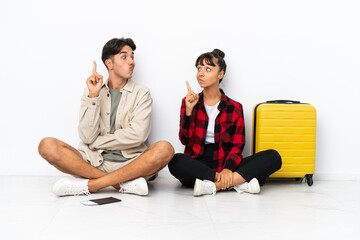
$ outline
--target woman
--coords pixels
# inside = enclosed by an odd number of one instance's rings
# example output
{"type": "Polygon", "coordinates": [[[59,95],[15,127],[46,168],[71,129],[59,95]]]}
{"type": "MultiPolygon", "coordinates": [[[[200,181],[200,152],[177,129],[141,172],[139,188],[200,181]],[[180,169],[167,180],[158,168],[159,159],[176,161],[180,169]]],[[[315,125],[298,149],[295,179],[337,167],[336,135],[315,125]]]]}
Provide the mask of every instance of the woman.
{"type": "Polygon", "coordinates": [[[260,188],[258,180],[270,175],[281,167],[281,158],[277,151],[273,150],[264,151],[242,159],[242,152],[245,142],[244,122],[242,105],[226,96],[219,85],[223,78],[226,71],[225,55],[221,50],[215,49],[211,52],[205,53],[199,56],[195,64],[198,71],[196,76],[199,84],[204,90],[199,94],[195,94],[186,81],[188,93],[182,101],[179,137],[181,142],[185,145],[185,154],[176,154],[168,166],[170,171],[183,185],[194,188],[194,196],[209,194],[215,195],[216,191],[232,188],[239,192],[260,193],[260,188]]]}

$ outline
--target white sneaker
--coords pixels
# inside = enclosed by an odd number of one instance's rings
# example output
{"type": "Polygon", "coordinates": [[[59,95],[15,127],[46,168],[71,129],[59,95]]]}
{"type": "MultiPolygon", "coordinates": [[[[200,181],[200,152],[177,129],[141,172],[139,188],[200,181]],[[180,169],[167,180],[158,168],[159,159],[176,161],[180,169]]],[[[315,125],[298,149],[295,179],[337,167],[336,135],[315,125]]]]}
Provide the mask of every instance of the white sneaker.
{"type": "Polygon", "coordinates": [[[244,192],[256,194],[260,192],[260,186],[258,180],[256,178],[252,178],[250,182],[246,182],[241,184],[236,185],[233,187],[238,193],[242,193],[244,192]]]}
{"type": "Polygon", "coordinates": [[[193,195],[196,196],[207,195],[211,194],[211,195],[215,196],[216,192],[216,187],[214,183],[208,180],[204,180],[196,179],[194,187],[194,190],[193,195]]]}
{"type": "Polygon", "coordinates": [[[119,184],[120,188],[119,192],[122,193],[127,193],[141,195],[148,195],[148,186],[146,180],[142,177],[125,182],[119,184]]]}
{"type": "Polygon", "coordinates": [[[88,189],[88,179],[78,178],[62,178],[55,183],[52,189],[53,193],[57,195],[57,196],[78,195],[89,195],[90,193],[88,189]]]}

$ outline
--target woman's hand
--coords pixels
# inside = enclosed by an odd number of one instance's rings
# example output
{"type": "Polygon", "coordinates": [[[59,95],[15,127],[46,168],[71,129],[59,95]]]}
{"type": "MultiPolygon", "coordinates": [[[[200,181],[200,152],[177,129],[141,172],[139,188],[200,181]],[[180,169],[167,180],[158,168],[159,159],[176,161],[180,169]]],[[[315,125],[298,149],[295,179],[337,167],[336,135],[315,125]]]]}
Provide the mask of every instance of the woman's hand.
{"type": "Polygon", "coordinates": [[[198,94],[195,94],[192,90],[191,92],[191,88],[188,82],[186,80],[186,82],[188,93],[186,96],[185,100],[186,106],[186,114],[187,116],[191,116],[192,112],[193,109],[197,102],[198,102],[199,98],[198,94]]]}
{"type": "Polygon", "coordinates": [[[223,169],[219,174],[218,172],[218,176],[216,180],[218,182],[220,182],[220,186],[221,190],[224,190],[232,186],[233,180],[233,172],[231,170],[227,169],[223,169]]]}

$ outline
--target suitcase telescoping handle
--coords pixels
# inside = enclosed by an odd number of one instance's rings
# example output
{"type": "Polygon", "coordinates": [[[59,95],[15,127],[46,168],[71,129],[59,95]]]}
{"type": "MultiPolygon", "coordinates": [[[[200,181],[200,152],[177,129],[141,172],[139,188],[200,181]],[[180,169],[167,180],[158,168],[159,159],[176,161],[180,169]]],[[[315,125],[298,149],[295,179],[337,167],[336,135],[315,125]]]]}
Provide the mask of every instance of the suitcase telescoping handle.
{"type": "Polygon", "coordinates": [[[265,102],[268,103],[287,103],[296,104],[300,103],[300,101],[286,100],[272,100],[265,102]]]}

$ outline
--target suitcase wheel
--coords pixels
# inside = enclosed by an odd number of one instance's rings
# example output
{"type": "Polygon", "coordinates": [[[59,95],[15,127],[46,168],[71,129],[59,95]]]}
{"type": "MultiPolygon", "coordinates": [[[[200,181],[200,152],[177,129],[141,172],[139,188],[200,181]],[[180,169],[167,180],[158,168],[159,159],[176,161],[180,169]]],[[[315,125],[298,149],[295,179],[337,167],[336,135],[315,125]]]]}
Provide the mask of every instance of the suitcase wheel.
{"type": "Polygon", "coordinates": [[[306,176],[305,174],[306,183],[309,185],[307,186],[312,186],[313,184],[313,175],[312,174],[308,174],[306,176]]]}
{"type": "Polygon", "coordinates": [[[305,177],[305,182],[306,182],[308,186],[312,186],[313,184],[313,176],[312,174],[308,174],[303,178],[295,178],[296,181],[300,183],[302,183],[302,182],[304,179],[305,177]]]}

